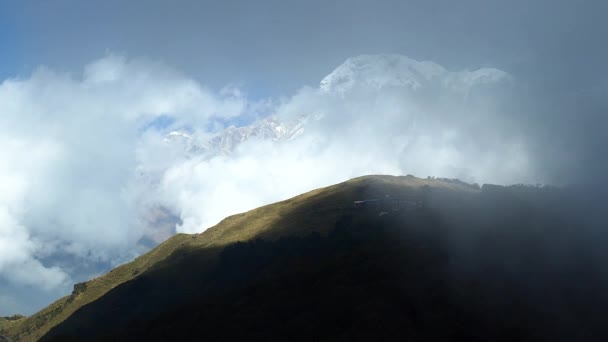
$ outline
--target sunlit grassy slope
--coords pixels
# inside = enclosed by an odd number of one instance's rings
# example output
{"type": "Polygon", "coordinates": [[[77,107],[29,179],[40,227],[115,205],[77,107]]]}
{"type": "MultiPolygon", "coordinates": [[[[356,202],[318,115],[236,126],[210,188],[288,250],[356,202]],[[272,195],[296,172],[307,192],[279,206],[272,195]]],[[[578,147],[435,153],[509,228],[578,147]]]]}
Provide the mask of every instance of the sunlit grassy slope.
{"type": "Polygon", "coordinates": [[[240,241],[247,241],[257,238],[272,240],[284,236],[300,236],[315,231],[323,234],[332,229],[337,221],[345,210],[352,210],[353,200],[377,198],[398,198],[406,200],[422,200],[425,190],[432,189],[466,193],[479,192],[478,188],[463,183],[444,180],[419,179],[412,176],[395,177],[391,176],[366,176],[353,179],[346,182],[308,192],[284,201],[268,205],[243,213],[228,217],[203,233],[194,235],[178,234],[131,262],[118,267],[104,275],[77,286],[71,295],[62,298],[30,317],[9,323],[0,321],[1,335],[17,341],[35,341],[64,320],[81,307],[99,298],[115,287],[137,277],[154,267],[162,267],[170,255],[203,248],[209,252],[210,260],[226,245],[240,241]]]}
{"type": "Polygon", "coordinates": [[[12,325],[24,319],[26,317],[19,315],[13,315],[15,316],[7,317],[0,317],[0,330],[12,325]]]}

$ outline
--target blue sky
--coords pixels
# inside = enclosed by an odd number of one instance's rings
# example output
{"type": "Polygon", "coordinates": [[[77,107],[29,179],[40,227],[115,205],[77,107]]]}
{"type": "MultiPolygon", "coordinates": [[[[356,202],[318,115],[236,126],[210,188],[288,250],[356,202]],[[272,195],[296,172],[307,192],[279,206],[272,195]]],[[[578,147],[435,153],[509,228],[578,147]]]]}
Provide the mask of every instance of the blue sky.
{"type": "Polygon", "coordinates": [[[10,14],[10,6],[6,3],[0,1],[0,79],[4,79],[10,76],[15,76],[19,71],[19,57],[20,51],[18,45],[20,38],[14,24],[12,16],[10,14]]]}
{"type": "Polygon", "coordinates": [[[133,57],[147,57],[169,64],[215,88],[230,84],[239,84],[254,98],[291,94],[304,85],[314,85],[334,67],[349,57],[367,53],[398,53],[420,60],[432,60],[452,70],[493,66],[553,87],[569,87],[574,82],[593,82],[598,72],[604,72],[608,49],[603,42],[606,24],[603,15],[608,9],[608,2],[597,0],[577,2],[565,0],[546,1],[448,0],[384,0],[289,1],[269,0],[258,2],[236,1],[163,1],[79,1],[69,0],[39,1],[3,1],[3,73],[8,74],[21,73],[42,64],[61,70],[74,71],[109,51],[133,57]],[[580,63],[580,54],[585,55],[585,63],[580,63]]]}

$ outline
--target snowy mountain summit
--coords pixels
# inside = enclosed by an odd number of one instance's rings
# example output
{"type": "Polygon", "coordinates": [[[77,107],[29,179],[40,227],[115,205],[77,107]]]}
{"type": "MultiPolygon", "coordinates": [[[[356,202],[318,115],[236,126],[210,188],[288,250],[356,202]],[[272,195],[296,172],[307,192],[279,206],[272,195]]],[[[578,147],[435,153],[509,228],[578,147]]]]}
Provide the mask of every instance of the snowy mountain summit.
{"type": "MultiPolygon", "coordinates": [[[[318,89],[321,93],[331,96],[336,95],[340,97],[356,89],[367,91],[378,91],[389,88],[408,91],[415,93],[424,89],[437,89],[451,93],[467,94],[474,86],[500,84],[511,79],[508,74],[500,70],[492,68],[482,68],[472,71],[467,70],[455,72],[449,71],[440,65],[430,61],[419,61],[400,55],[382,54],[380,55],[365,55],[349,58],[321,81],[318,89]]],[[[307,121],[319,119],[308,113],[301,113],[300,117],[294,120],[286,120],[278,116],[271,116],[260,119],[250,125],[238,127],[230,126],[210,137],[204,139],[181,131],[170,132],[165,139],[166,143],[182,145],[190,153],[204,154],[211,157],[217,155],[229,155],[242,143],[251,139],[271,140],[277,142],[294,139],[303,134],[307,121]]]]}
{"type": "Polygon", "coordinates": [[[206,139],[199,137],[195,134],[191,134],[180,130],[171,132],[166,135],[164,140],[166,144],[175,145],[181,145],[185,151],[193,154],[204,155],[211,157],[218,155],[230,155],[242,143],[248,140],[253,139],[269,140],[277,142],[291,140],[303,133],[306,118],[302,117],[292,121],[282,122],[273,117],[267,117],[247,126],[238,127],[230,126],[226,128],[206,139]]]}
{"type": "Polygon", "coordinates": [[[457,89],[469,88],[476,85],[497,83],[509,79],[508,74],[500,70],[492,68],[482,68],[472,71],[452,72],[433,62],[427,61],[418,61],[401,55],[387,54],[380,55],[363,55],[350,58],[323,79],[320,84],[320,89],[325,92],[332,93],[344,93],[357,88],[374,89],[379,90],[383,88],[404,88],[415,91],[426,86],[435,85],[457,89]]]}
{"type": "Polygon", "coordinates": [[[238,127],[230,126],[214,137],[208,143],[210,147],[219,153],[224,154],[231,154],[239,144],[250,139],[257,139],[278,141],[294,139],[304,131],[304,118],[290,122],[281,122],[273,117],[268,117],[260,120],[248,126],[238,127]]]}

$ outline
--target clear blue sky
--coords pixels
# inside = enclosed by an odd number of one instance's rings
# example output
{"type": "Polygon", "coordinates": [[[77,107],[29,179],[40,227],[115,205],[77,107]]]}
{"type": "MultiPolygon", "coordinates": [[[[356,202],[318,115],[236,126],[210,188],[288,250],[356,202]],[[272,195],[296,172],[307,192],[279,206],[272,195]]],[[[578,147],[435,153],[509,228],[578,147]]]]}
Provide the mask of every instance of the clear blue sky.
{"type": "Polygon", "coordinates": [[[18,46],[20,39],[11,15],[10,14],[11,7],[6,3],[0,1],[0,79],[4,79],[7,77],[15,75],[19,69],[19,58],[20,50],[18,46]]]}

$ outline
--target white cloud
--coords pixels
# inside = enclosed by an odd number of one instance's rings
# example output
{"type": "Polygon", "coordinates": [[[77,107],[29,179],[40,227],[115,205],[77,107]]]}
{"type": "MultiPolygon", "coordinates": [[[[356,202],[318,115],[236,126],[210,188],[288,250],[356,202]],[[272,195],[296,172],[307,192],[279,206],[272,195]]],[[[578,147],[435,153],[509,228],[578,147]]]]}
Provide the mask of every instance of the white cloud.
{"type": "Polygon", "coordinates": [[[2,161],[0,165],[0,224],[0,276],[14,282],[41,287],[45,289],[51,289],[65,284],[67,276],[64,272],[56,267],[45,267],[35,257],[38,247],[37,243],[31,239],[30,233],[22,223],[24,216],[28,214],[26,204],[28,200],[28,195],[33,181],[38,175],[39,170],[43,168],[57,156],[56,148],[50,144],[42,142],[28,143],[14,139],[0,138],[0,146],[3,146],[2,161]],[[26,151],[27,155],[22,155],[19,151],[26,151]]]}
{"type": "Polygon", "coordinates": [[[30,285],[46,291],[59,287],[67,289],[71,278],[78,278],[79,274],[70,274],[71,265],[62,265],[57,258],[114,264],[132,258],[136,251],[134,247],[142,235],[143,228],[138,222],[138,205],[135,192],[136,148],[141,139],[143,129],[154,119],[165,114],[172,115],[175,125],[204,125],[217,119],[240,115],[246,102],[238,93],[214,93],[180,74],[159,64],[110,55],[87,66],[81,76],[57,72],[41,67],[28,78],[6,80],[0,84],[0,238],[0,278],[12,284],[30,285]]]}

